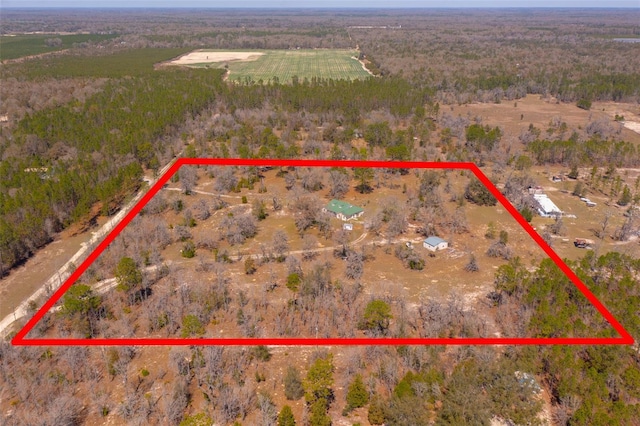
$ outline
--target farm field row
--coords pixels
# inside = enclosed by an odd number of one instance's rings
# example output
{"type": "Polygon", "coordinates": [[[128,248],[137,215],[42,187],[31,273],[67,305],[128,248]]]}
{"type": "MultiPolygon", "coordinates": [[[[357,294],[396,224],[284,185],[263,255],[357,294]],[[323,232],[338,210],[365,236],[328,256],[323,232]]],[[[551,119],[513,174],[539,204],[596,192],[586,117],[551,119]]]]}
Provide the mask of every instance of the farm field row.
{"type": "MultiPolygon", "coordinates": [[[[261,80],[266,83],[273,81],[288,83],[297,77],[300,82],[306,79],[320,78],[325,79],[342,79],[349,80],[366,78],[370,75],[356,58],[359,52],[352,50],[335,50],[284,50],[250,51],[261,54],[248,60],[241,58],[234,60],[216,62],[215,56],[211,54],[211,60],[193,64],[197,67],[206,67],[227,68],[229,72],[229,79],[233,81],[246,82],[250,81],[257,82],[261,80]]],[[[217,50],[210,53],[222,53],[217,50]]]]}

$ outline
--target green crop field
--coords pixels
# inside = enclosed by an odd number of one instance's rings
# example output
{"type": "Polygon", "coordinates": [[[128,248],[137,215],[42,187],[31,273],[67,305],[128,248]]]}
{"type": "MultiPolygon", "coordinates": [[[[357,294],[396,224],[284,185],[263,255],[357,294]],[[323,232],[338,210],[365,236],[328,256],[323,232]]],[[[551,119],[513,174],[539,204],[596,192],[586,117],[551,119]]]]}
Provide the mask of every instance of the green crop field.
{"type": "Polygon", "coordinates": [[[296,76],[301,84],[305,78],[310,80],[314,78],[344,80],[364,79],[371,75],[364,70],[361,63],[355,59],[359,53],[354,50],[332,50],[250,50],[251,51],[265,53],[254,61],[231,61],[223,63],[199,64],[199,66],[208,66],[220,68],[228,64],[229,74],[229,80],[234,81],[245,82],[250,81],[267,83],[274,80],[283,83],[291,83],[296,76]]]}
{"type": "Polygon", "coordinates": [[[40,34],[28,35],[4,36],[0,37],[0,60],[13,59],[70,48],[76,43],[81,43],[90,41],[95,42],[99,42],[117,37],[117,35],[107,34],[84,34],[56,35],[50,34],[46,35],[40,34]],[[56,46],[49,46],[46,41],[49,39],[60,39],[60,44],[56,46]]]}
{"type": "Polygon", "coordinates": [[[17,77],[29,79],[46,78],[82,78],[86,77],[101,78],[119,78],[127,76],[140,76],[154,73],[154,65],[187,52],[186,48],[143,48],[118,51],[112,54],[96,56],[82,55],[63,55],[52,57],[46,57],[38,59],[37,66],[33,66],[33,63],[18,63],[3,65],[3,72],[5,77],[17,77]]]}

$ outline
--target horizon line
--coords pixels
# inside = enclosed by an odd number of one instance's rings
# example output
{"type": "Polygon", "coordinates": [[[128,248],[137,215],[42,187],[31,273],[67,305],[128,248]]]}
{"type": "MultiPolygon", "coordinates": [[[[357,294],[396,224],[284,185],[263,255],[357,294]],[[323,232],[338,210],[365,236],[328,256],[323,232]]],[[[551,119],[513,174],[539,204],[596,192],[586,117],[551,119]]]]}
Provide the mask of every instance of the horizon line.
{"type": "Polygon", "coordinates": [[[258,10],[262,11],[267,10],[281,11],[316,10],[330,11],[334,10],[349,11],[370,11],[383,10],[387,11],[420,10],[533,10],[627,10],[640,11],[640,7],[624,6],[610,6],[606,7],[596,6],[450,6],[442,7],[438,6],[420,7],[409,6],[401,7],[389,7],[381,6],[371,7],[349,6],[333,6],[329,7],[317,6],[280,7],[276,6],[265,7],[245,6],[235,6],[231,7],[219,6],[212,7],[202,6],[160,6],[149,5],[145,6],[10,6],[6,7],[0,6],[0,10],[120,10],[124,9],[133,10],[174,10],[178,9],[185,10],[258,10]]]}

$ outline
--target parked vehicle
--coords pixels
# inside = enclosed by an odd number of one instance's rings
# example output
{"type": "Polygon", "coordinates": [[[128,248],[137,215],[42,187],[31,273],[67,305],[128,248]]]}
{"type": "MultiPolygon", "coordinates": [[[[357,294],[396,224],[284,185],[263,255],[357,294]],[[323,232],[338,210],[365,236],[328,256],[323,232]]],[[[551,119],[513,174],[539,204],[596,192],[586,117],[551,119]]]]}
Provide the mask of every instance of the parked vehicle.
{"type": "Polygon", "coordinates": [[[580,238],[576,238],[574,241],[574,246],[580,248],[591,248],[591,247],[594,243],[594,241],[589,239],[580,238]]]}

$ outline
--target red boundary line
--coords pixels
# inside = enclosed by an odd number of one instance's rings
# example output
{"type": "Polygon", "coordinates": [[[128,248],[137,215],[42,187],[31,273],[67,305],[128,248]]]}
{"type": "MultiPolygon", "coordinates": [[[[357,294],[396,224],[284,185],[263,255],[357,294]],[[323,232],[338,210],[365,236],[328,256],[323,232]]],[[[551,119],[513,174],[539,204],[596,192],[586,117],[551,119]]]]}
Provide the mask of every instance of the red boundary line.
{"type": "Polygon", "coordinates": [[[336,160],[311,160],[200,158],[179,158],[169,169],[150,189],[123,219],[114,228],[53,295],[12,339],[12,345],[36,346],[41,345],[64,346],[74,345],[97,346],[141,345],[227,345],[231,346],[246,345],[294,345],[299,346],[322,345],[557,345],[602,345],[609,344],[626,345],[634,343],[634,339],[576,275],[541,237],[474,163],[464,162],[403,162],[336,160]],[[150,200],[177,171],[182,165],[217,166],[270,166],[380,168],[410,168],[463,169],[470,170],[490,191],[498,201],[513,217],[595,307],[620,335],[620,337],[538,338],[128,338],[88,339],[66,338],[61,339],[41,338],[27,339],[26,335],[46,313],[62,296],[150,200]]]}

